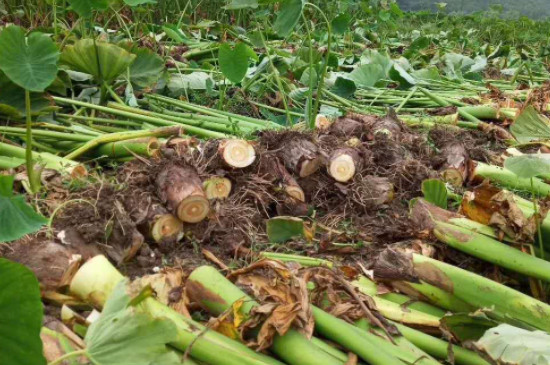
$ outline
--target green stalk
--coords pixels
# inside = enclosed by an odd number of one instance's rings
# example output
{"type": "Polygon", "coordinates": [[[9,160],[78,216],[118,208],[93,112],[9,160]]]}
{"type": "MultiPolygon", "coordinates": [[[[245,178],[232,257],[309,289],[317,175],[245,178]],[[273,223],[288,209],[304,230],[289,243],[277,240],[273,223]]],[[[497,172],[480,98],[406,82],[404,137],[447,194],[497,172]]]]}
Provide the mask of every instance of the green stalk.
{"type": "MultiPolygon", "coordinates": [[[[253,308],[260,305],[219,273],[215,268],[208,266],[203,266],[194,270],[189,277],[186,284],[187,292],[206,309],[214,315],[219,315],[230,309],[234,303],[240,300],[244,300],[241,310],[246,317],[253,308]]],[[[292,329],[282,336],[277,335],[274,339],[271,350],[287,363],[291,365],[320,365],[325,364],[342,365],[343,362],[321,350],[312,343],[303,335],[292,329]]]]}
{"type": "Polygon", "coordinates": [[[434,233],[437,238],[450,246],[475,257],[492,263],[498,266],[535,278],[550,282],[550,262],[544,260],[523,252],[480,233],[473,231],[447,223],[436,221],[435,226],[434,233]]]}
{"type": "Polygon", "coordinates": [[[410,258],[416,275],[421,279],[430,283],[453,295],[476,308],[493,308],[494,312],[502,318],[512,318],[524,322],[533,327],[546,331],[550,331],[550,306],[529,296],[486,278],[451,265],[414,253],[410,258]]]}
{"type": "MultiPolygon", "coordinates": [[[[412,328],[393,322],[403,336],[413,344],[432,356],[442,360],[447,360],[449,356],[449,343],[443,340],[434,337],[412,328]]],[[[455,363],[459,365],[490,365],[480,356],[474,352],[455,345],[451,345],[455,363]]]]}
{"type": "Polygon", "coordinates": [[[322,267],[333,268],[334,265],[331,261],[318,258],[308,257],[297,255],[286,254],[271,252],[261,252],[260,255],[263,258],[267,258],[272,260],[276,260],[284,262],[294,262],[298,263],[302,266],[307,267],[322,267]]]}
{"type": "MultiPolygon", "coordinates": [[[[240,343],[232,340],[182,315],[152,298],[147,298],[138,305],[136,309],[145,312],[155,318],[162,318],[170,320],[176,325],[178,333],[178,339],[169,345],[182,352],[188,351],[194,359],[210,365],[283,365],[281,362],[252,350],[240,343]]],[[[82,266],[73,278],[69,288],[72,294],[87,301],[97,307],[101,308],[117,284],[125,278],[118,271],[105,257],[100,255],[95,257],[82,266]]]]}
{"type": "MultiPolygon", "coordinates": [[[[84,142],[88,141],[94,138],[93,136],[89,135],[72,133],[68,133],[37,129],[33,129],[31,137],[32,139],[32,135],[39,137],[43,137],[47,138],[65,140],[84,142]]],[[[9,135],[25,136],[26,139],[30,136],[26,132],[26,128],[10,127],[4,126],[0,126],[0,132],[9,135]]]]}
{"type": "Polygon", "coordinates": [[[141,125],[140,123],[129,121],[125,121],[114,119],[92,117],[76,115],[57,113],[55,117],[61,117],[62,120],[65,121],[73,119],[86,121],[90,122],[101,123],[106,123],[116,125],[136,127],[140,127],[141,125]]]}
{"type": "MultiPolygon", "coordinates": [[[[528,192],[532,192],[531,179],[519,177],[512,172],[501,167],[490,165],[480,162],[476,162],[476,166],[473,172],[472,177],[480,179],[488,179],[497,184],[510,189],[528,192]]],[[[541,196],[550,196],[550,185],[545,183],[540,178],[533,178],[533,184],[534,192],[541,196]]]]}
{"type": "Polygon", "coordinates": [[[403,309],[400,305],[372,294],[372,288],[367,279],[363,277],[351,283],[363,294],[369,295],[375,303],[377,311],[386,318],[402,323],[413,325],[438,328],[440,324],[440,318],[415,310],[411,308],[403,309]]]}
{"type": "Polygon", "coordinates": [[[37,173],[34,169],[32,146],[33,139],[32,138],[32,125],[31,106],[30,91],[25,90],[25,100],[26,122],[26,152],[25,157],[27,174],[31,192],[35,193],[39,191],[40,187],[40,176],[37,176],[37,173]]]}
{"type": "Polygon", "coordinates": [[[160,137],[178,135],[182,131],[177,127],[164,127],[151,130],[137,131],[113,133],[99,136],[91,140],[67,155],[65,157],[69,159],[74,159],[105,143],[122,141],[145,137],[160,137]]]}
{"type": "MultiPolygon", "coordinates": [[[[67,173],[71,174],[75,173],[78,175],[85,175],[86,171],[85,167],[74,161],[45,152],[39,153],[34,151],[32,155],[33,160],[38,162],[40,164],[44,165],[45,168],[67,173]]],[[[26,156],[26,149],[0,142],[0,157],[6,157],[24,160],[26,156]]]]}
{"type": "MultiPolygon", "coordinates": [[[[57,102],[63,104],[74,105],[96,110],[109,114],[116,115],[157,125],[168,126],[172,126],[176,124],[174,122],[159,118],[152,117],[144,115],[102,106],[70,99],[55,97],[51,97],[57,102]]],[[[228,136],[221,133],[187,125],[185,128],[185,132],[208,138],[225,138],[228,136]]]]}

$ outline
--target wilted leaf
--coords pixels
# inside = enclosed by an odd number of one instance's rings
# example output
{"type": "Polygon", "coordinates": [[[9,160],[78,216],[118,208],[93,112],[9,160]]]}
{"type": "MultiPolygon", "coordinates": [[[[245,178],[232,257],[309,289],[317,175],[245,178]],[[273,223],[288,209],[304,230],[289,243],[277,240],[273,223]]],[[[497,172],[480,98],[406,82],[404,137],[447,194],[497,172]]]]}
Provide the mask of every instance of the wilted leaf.
{"type": "Polygon", "coordinates": [[[419,51],[429,47],[430,43],[430,39],[428,37],[422,36],[423,37],[419,37],[412,42],[407,50],[404,54],[405,57],[410,57],[414,55],[419,51]]]}
{"type": "Polygon", "coordinates": [[[13,196],[13,188],[14,176],[2,175],[0,177],[0,242],[9,242],[20,238],[27,234],[35,232],[48,222],[48,220],[35,212],[30,206],[26,204],[23,195],[13,196]]]}
{"type": "Polygon", "coordinates": [[[136,86],[140,88],[144,88],[152,85],[158,81],[162,75],[165,68],[163,59],[158,55],[147,49],[136,49],[130,51],[137,56],[135,60],[130,67],[130,81],[136,86]]]}
{"type": "Polygon", "coordinates": [[[422,182],[422,192],[424,196],[425,200],[441,208],[446,209],[447,207],[447,190],[446,185],[443,181],[436,179],[430,179],[422,182]]]}
{"type": "MultiPolygon", "coordinates": [[[[23,265],[0,258],[0,311],[1,315],[0,322],[0,363],[5,364],[24,365],[45,365],[46,361],[42,353],[42,342],[40,338],[40,331],[42,324],[43,310],[38,281],[32,272],[23,265]]],[[[4,203],[0,201],[0,212],[4,203]]],[[[0,230],[0,235],[4,231],[0,230]]]]}
{"type": "Polygon", "coordinates": [[[550,154],[525,154],[527,155],[515,156],[507,158],[503,166],[521,178],[532,178],[545,175],[550,175],[550,154]]]}
{"type": "Polygon", "coordinates": [[[305,0],[286,0],[280,2],[280,10],[273,26],[275,30],[280,36],[285,37],[289,35],[297,24],[302,14],[302,12],[306,2],[305,0]]]}
{"type": "Polygon", "coordinates": [[[299,238],[304,237],[305,233],[304,227],[305,229],[304,221],[300,218],[284,216],[280,216],[267,220],[267,233],[269,241],[273,243],[283,243],[290,240],[294,238],[299,238]]]}
{"type": "Polygon", "coordinates": [[[208,90],[208,82],[213,83],[211,75],[207,73],[203,72],[194,72],[189,74],[171,74],[171,76],[167,86],[170,91],[175,92],[185,89],[200,90],[208,90]]]}
{"type": "Polygon", "coordinates": [[[520,143],[524,143],[541,140],[550,140],[550,120],[537,112],[534,107],[531,105],[524,109],[511,126],[510,130],[513,135],[520,143]]]}
{"type": "Polygon", "coordinates": [[[511,365],[543,365],[550,364],[550,335],[542,331],[530,331],[512,326],[507,324],[502,324],[497,327],[488,330],[478,342],[474,343],[476,348],[489,356],[495,363],[511,365]]]}
{"type": "Polygon", "coordinates": [[[402,66],[397,63],[394,63],[393,66],[389,72],[389,75],[392,80],[399,82],[400,86],[407,87],[414,86],[417,82],[402,66]]]}
{"type": "Polygon", "coordinates": [[[246,74],[249,65],[249,61],[251,58],[257,60],[257,56],[251,48],[244,43],[237,44],[232,50],[228,43],[225,43],[220,46],[219,53],[219,63],[220,69],[224,75],[226,77],[232,82],[236,84],[242,81],[246,74]]]}
{"type": "Polygon", "coordinates": [[[27,38],[23,29],[17,26],[9,26],[0,33],[0,68],[6,75],[9,79],[19,86],[27,90],[37,92],[42,92],[55,80],[57,73],[57,64],[59,57],[59,53],[55,44],[48,36],[39,32],[33,32],[27,38]]]}
{"type": "Polygon", "coordinates": [[[113,44],[97,41],[90,39],[83,39],[78,41],[73,45],[65,47],[61,56],[61,62],[71,68],[72,70],[93,75],[96,81],[102,81],[109,83],[113,81],[129,68],[137,56],[129,52],[124,49],[113,44]]]}

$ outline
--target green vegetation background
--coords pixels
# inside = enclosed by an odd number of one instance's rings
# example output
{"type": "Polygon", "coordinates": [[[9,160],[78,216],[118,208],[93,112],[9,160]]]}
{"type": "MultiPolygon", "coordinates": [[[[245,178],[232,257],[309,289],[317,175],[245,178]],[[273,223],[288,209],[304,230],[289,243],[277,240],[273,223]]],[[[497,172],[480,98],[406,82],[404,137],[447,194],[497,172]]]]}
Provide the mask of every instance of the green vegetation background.
{"type": "Polygon", "coordinates": [[[437,10],[436,3],[441,2],[447,3],[446,12],[459,12],[470,13],[478,11],[484,11],[492,9],[496,12],[501,12],[504,17],[516,17],[524,15],[534,19],[538,19],[550,17],[550,0],[397,0],[403,10],[411,10],[415,11],[422,10],[437,10]]]}

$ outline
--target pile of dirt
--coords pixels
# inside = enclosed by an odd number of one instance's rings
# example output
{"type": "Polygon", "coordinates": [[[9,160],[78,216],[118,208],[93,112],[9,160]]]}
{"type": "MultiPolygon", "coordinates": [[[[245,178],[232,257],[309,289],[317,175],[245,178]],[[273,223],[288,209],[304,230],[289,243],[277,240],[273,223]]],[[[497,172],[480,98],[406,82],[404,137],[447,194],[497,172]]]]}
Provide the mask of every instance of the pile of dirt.
{"type": "MultiPolygon", "coordinates": [[[[66,203],[55,215],[51,234],[37,236],[30,247],[29,242],[17,241],[5,255],[23,262],[20,252],[38,251],[47,242],[49,252],[57,252],[55,267],[66,267],[75,254],[86,257],[98,252],[106,254],[126,274],[133,277],[143,275],[164,266],[194,267],[204,262],[203,254],[207,252],[229,265],[239,266],[240,253],[255,252],[266,249],[343,259],[366,257],[391,244],[413,241],[424,235],[409,217],[409,200],[422,195],[421,184],[425,179],[439,177],[446,144],[455,143],[466,145],[471,158],[483,161],[492,160],[491,149],[500,149],[490,138],[480,132],[449,129],[435,129],[426,133],[411,130],[394,116],[378,117],[350,114],[315,132],[285,131],[260,133],[256,141],[247,142],[253,149],[253,161],[242,167],[230,166],[224,158],[225,141],[213,140],[202,142],[191,139],[170,140],[162,150],[162,156],[151,160],[137,159],[124,165],[109,177],[65,196],[59,201],[59,189],[50,187],[50,194],[57,196],[56,205],[43,206],[51,213],[61,204],[66,203]],[[317,231],[312,240],[298,239],[279,245],[270,244],[265,230],[266,220],[279,216],[300,217],[317,231]],[[213,179],[223,179],[232,186],[227,198],[204,200],[206,184],[213,179]],[[205,219],[189,220],[183,223],[176,219],[185,213],[180,202],[192,197],[188,212],[199,210],[206,204],[205,219]],[[162,226],[160,240],[154,227],[161,217],[168,217],[168,223],[162,226]]],[[[48,279],[49,285],[55,286],[56,277],[48,279]]],[[[44,267],[48,261],[46,257],[39,266],[44,267]]]]}

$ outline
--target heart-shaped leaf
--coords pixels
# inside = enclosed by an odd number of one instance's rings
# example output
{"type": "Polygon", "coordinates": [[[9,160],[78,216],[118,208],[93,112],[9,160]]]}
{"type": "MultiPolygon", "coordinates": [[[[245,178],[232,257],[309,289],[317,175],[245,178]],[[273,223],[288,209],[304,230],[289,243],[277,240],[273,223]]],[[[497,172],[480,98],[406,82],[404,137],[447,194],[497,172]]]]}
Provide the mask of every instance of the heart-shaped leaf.
{"type": "Polygon", "coordinates": [[[306,2],[305,0],[286,0],[280,2],[280,10],[277,16],[276,20],[274,24],[274,29],[280,36],[285,37],[289,35],[297,24],[302,14],[302,12],[306,2]]]}
{"type": "Polygon", "coordinates": [[[379,64],[370,63],[372,64],[368,64],[360,66],[350,73],[350,79],[354,81],[357,86],[365,88],[374,87],[376,83],[385,78],[385,73],[382,66],[379,64]]]}
{"type": "MultiPolygon", "coordinates": [[[[0,71],[0,115],[5,115],[15,119],[22,119],[25,115],[25,90],[12,82],[2,73],[0,71]]],[[[31,114],[35,115],[51,106],[50,101],[41,93],[31,93],[31,114]]]]}
{"type": "MultiPolygon", "coordinates": [[[[0,258],[0,344],[0,363],[18,365],[46,365],[46,360],[42,353],[42,342],[40,336],[40,331],[42,324],[43,310],[38,281],[33,273],[23,265],[0,258]]],[[[3,205],[0,201],[0,211],[3,205]]]]}
{"type": "Polygon", "coordinates": [[[347,30],[348,32],[350,24],[351,18],[351,16],[347,13],[344,13],[340,14],[332,20],[331,25],[332,23],[332,29],[335,34],[344,34],[347,30]]]}
{"type": "Polygon", "coordinates": [[[129,68],[137,56],[129,52],[124,49],[113,44],[96,41],[92,39],[83,39],[78,41],[73,45],[65,47],[61,56],[61,62],[71,68],[71,70],[93,75],[95,80],[109,83],[113,81],[129,68]]]}
{"type": "Polygon", "coordinates": [[[35,212],[25,201],[23,196],[13,196],[13,187],[14,177],[7,175],[0,175],[0,243],[5,242],[9,242],[18,239],[27,234],[35,232],[48,222],[48,220],[35,212]]]}
{"type": "Polygon", "coordinates": [[[237,44],[232,50],[228,43],[220,45],[219,54],[219,61],[220,69],[226,78],[227,77],[232,83],[238,83],[242,81],[248,69],[250,58],[257,60],[257,56],[250,47],[243,43],[237,44]]]}
{"type": "Polygon", "coordinates": [[[59,57],[59,53],[55,44],[48,36],[38,32],[33,32],[27,38],[23,29],[17,26],[9,26],[0,33],[0,68],[10,80],[19,86],[27,90],[35,92],[42,92],[55,80],[57,73],[57,64],[59,57]]]}

